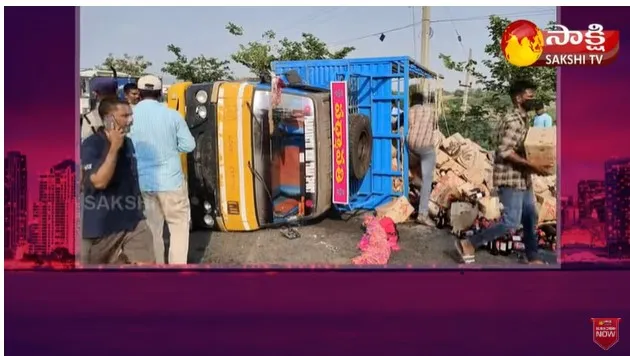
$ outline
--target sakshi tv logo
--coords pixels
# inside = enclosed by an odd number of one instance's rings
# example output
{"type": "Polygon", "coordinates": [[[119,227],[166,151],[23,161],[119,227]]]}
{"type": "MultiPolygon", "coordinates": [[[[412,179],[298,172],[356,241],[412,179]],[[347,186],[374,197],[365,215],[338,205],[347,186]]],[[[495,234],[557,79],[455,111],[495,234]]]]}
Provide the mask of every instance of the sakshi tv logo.
{"type": "Polygon", "coordinates": [[[602,25],[594,23],[589,25],[587,30],[570,30],[565,26],[556,24],[552,30],[542,30],[533,22],[526,20],[518,20],[509,24],[504,31],[501,41],[501,49],[507,61],[511,64],[518,67],[541,66],[555,67],[560,66],[597,66],[609,64],[617,57],[619,49],[619,31],[613,30],[604,30],[602,25]]]}

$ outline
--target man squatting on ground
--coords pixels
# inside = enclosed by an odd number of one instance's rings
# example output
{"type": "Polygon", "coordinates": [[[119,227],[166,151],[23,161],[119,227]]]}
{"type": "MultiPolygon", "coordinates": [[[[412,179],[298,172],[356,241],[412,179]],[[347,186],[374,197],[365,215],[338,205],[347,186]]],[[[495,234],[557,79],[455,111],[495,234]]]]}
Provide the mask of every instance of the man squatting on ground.
{"type": "Polygon", "coordinates": [[[456,241],[456,247],[464,262],[474,262],[475,250],[480,247],[515,230],[522,224],[526,256],[530,264],[544,264],[538,253],[538,240],[536,236],[536,227],[538,219],[535,197],[532,188],[532,173],[540,175],[547,175],[554,167],[543,167],[535,165],[524,158],[524,143],[529,127],[530,118],[526,114],[534,109],[536,84],[528,81],[517,81],[510,86],[510,96],[515,108],[501,119],[498,126],[498,140],[499,144],[496,154],[493,177],[494,185],[498,187],[500,200],[504,208],[500,222],[493,226],[467,239],[456,241]]]}
{"type": "Polygon", "coordinates": [[[99,117],[103,119],[103,125],[95,129],[95,133],[84,140],[81,146],[81,187],[83,198],[82,204],[83,218],[81,257],[82,263],[87,265],[96,264],[148,264],[155,263],[152,235],[145,220],[134,155],[134,145],[126,135],[132,122],[132,112],[128,103],[114,98],[102,99],[98,107],[99,117]]]}

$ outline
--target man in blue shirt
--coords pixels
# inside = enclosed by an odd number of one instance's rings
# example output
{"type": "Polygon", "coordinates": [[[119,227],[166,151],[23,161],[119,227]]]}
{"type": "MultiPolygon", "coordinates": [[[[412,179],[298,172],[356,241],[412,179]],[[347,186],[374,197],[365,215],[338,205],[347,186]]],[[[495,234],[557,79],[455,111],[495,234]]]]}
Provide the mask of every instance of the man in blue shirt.
{"type": "Polygon", "coordinates": [[[103,118],[103,125],[95,129],[95,133],[84,140],[81,146],[81,186],[83,195],[82,240],[81,258],[84,264],[97,264],[124,263],[143,264],[155,262],[152,239],[152,235],[145,221],[134,156],[134,148],[131,140],[125,137],[132,120],[132,113],[129,104],[114,98],[101,100],[98,110],[99,117],[103,118]]]}
{"type": "Polygon", "coordinates": [[[553,125],[552,119],[550,115],[545,112],[545,108],[543,103],[539,101],[538,101],[535,106],[534,108],[536,112],[536,114],[534,117],[534,121],[533,126],[536,127],[552,127],[553,125]]]}
{"type": "Polygon", "coordinates": [[[186,124],[178,112],[167,107],[159,101],[162,91],[162,82],[158,77],[151,75],[140,77],[137,83],[141,100],[133,109],[134,121],[130,134],[136,150],[140,188],[145,204],[145,214],[153,236],[155,256],[157,263],[164,263],[164,247],[163,230],[165,220],[168,225],[170,236],[168,264],[187,264],[189,233],[190,206],[186,182],[181,165],[180,154],[192,152],[195,147],[195,141],[186,124]]]}

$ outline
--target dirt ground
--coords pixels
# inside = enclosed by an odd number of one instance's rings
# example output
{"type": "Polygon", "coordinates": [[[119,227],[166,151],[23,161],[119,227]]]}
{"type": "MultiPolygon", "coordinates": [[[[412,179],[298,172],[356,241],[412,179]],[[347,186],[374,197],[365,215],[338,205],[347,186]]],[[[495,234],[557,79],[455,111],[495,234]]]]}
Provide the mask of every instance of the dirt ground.
{"type": "MultiPolygon", "coordinates": [[[[312,225],[295,227],[301,236],[295,239],[287,239],[277,228],[248,233],[227,233],[211,231],[195,231],[190,234],[189,263],[209,263],[227,267],[239,267],[245,265],[351,265],[351,259],[359,255],[357,246],[362,234],[361,219],[356,217],[346,221],[337,219],[327,219],[312,225]]],[[[447,231],[409,223],[398,225],[400,250],[392,252],[388,267],[456,267],[459,263],[453,244],[455,237],[447,231]]],[[[494,256],[485,251],[480,251],[476,258],[476,264],[507,267],[523,267],[517,254],[510,256],[494,256]]],[[[544,257],[551,263],[555,263],[555,254],[546,253],[544,257]]]]}

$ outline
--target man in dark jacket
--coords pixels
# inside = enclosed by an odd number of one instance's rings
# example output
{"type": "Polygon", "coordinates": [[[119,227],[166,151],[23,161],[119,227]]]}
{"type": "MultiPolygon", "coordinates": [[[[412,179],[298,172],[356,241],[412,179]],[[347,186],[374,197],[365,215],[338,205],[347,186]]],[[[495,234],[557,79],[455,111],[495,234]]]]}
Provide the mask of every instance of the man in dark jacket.
{"type": "Polygon", "coordinates": [[[139,187],[133,144],[126,135],[132,122],[132,112],[128,103],[114,98],[101,100],[98,110],[99,116],[103,118],[103,125],[96,129],[94,134],[84,140],[81,147],[81,183],[83,194],[82,240],[81,259],[84,264],[109,264],[116,263],[147,264],[154,263],[153,239],[143,213],[144,208],[139,187]]]}

